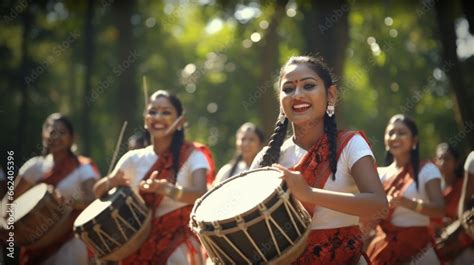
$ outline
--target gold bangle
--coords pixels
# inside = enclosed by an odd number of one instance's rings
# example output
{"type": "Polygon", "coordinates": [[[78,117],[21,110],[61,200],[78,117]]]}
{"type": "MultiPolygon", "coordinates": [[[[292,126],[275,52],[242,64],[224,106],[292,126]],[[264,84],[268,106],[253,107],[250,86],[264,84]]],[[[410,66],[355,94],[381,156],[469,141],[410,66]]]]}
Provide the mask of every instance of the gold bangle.
{"type": "Polygon", "coordinates": [[[181,187],[173,186],[172,188],[171,186],[167,193],[168,196],[175,200],[179,200],[182,197],[183,193],[183,189],[181,187]]]}
{"type": "Polygon", "coordinates": [[[421,213],[421,212],[423,208],[423,203],[422,205],[423,201],[421,199],[417,199],[416,201],[416,205],[415,210],[416,212],[421,213]]]}

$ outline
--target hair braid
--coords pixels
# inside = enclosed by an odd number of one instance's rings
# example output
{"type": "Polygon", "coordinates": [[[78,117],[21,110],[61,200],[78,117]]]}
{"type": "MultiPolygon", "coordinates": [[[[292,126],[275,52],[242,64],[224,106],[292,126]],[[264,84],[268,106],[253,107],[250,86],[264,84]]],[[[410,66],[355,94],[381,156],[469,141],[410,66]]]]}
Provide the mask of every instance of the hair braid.
{"type": "Polygon", "coordinates": [[[330,117],[326,114],[325,113],[324,120],[324,129],[326,134],[328,138],[329,146],[329,154],[330,168],[333,174],[332,179],[335,180],[335,176],[337,169],[337,126],[335,118],[335,116],[330,117]]]}
{"type": "Polygon", "coordinates": [[[228,177],[230,177],[234,175],[234,171],[235,172],[240,161],[242,161],[243,157],[242,154],[237,155],[234,159],[233,158],[231,170],[229,172],[228,177]]]}
{"type": "Polygon", "coordinates": [[[274,132],[270,138],[268,145],[268,149],[266,150],[262,160],[260,164],[260,167],[270,166],[274,163],[278,162],[280,154],[280,149],[285,139],[287,131],[288,125],[288,119],[281,114],[275,126],[274,132]]]}
{"type": "Polygon", "coordinates": [[[171,149],[173,161],[173,163],[172,167],[175,173],[176,174],[177,174],[179,170],[180,154],[181,148],[184,142],[184,129],[180,131],[177,131],[174,133],[171,145],[171,149]]]}

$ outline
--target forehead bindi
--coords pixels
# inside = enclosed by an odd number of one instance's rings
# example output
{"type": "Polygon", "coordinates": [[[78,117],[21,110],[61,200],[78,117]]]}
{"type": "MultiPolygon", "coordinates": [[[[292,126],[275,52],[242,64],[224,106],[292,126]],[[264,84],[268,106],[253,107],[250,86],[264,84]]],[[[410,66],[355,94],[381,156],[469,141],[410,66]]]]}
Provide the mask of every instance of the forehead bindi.
{"type": "Polygon", "coordinates": [[[297,64],[293,64],[286,67],[284,75],[282,77],[282,83],[296,83],[301,82],[307,80],[312,80],[316,82],[320,82],[321,80],[317,74],[311,69],[305,65],[301,64],[295,65],[297,64]]]}

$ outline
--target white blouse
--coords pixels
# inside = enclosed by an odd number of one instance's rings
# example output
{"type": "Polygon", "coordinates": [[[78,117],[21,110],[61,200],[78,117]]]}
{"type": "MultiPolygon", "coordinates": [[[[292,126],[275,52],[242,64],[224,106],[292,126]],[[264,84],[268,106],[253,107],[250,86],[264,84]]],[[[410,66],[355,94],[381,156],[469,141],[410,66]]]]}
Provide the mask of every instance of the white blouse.
{"type": "MultiPolygon", "coordinates": [[[[431,181],[437,179],[441,179],[441,174],[438,168],[433,163],[429,162],[422,167],[419,171],[418,177],[419,183],[419,190],[416,189],[416,183],[413,181],[408,187],[404,193],[403,196],[409,199],[420,199],[425,202],[430,202],[426,189],[426,184],[431,181]]],[[[405,207],[396,207],[392,215],[391,224],[402,227],[419,226],[428,226],[430,222],[430,218],[405,207]]],[[[378,172],[381,180],[383,182],[395,176],[398,171],[393,162],[391,166],[378,168],[378,172]]]]}
{"type": "MultiPolygon", "coordinates": [[[[331,174],[323,189],[332,191],[352,193],[360,193],[353,177],[350,172],[353,165],[360,159],[366,156],[370,156],[375,160],[374,156],[368,144],[361,135],[356,134],[349,141],[342,151],[337,163],[336,179],[334,181],[331,174]]],[[[358,225],[359,217],[347,214],[319,206],[316,206],[312,220],[311,229],[328,229],[358,225]]],[[[293,138],[289,138],[284,143],[281,148],[279,163],[284,166],[289,168],[294,166],[306,155],[307,151],[294,143],[293,138]]],[[[250,168],[258,168],[265,152],[268,147],[266,147],[256,156],[250,168]]]]}
{"type": "MultiPolygon", "coordinates": [[[[119,169],[123,172],[125,176],[130,178],[132,188],[138,192],[139,184],[151,167],[157,160],[159,156],[154,152],[152,144],[150,146],[140,149],[132,150],[123,155],[117,164],[112,175],[119,169]]],[[[210,167],[202,151],[194,150],[183,165],[182,165],[177,174],[176,185],[185,188],[191,188],[193,185],[192,176],[192,172],[198,169],[205,169],[209,170],[210,167]]],[[[155,217],[158,217],[187,205],[187,203],[176,201],[166,196],[165,195],[159,206],[155,212],[155,217]]]]}

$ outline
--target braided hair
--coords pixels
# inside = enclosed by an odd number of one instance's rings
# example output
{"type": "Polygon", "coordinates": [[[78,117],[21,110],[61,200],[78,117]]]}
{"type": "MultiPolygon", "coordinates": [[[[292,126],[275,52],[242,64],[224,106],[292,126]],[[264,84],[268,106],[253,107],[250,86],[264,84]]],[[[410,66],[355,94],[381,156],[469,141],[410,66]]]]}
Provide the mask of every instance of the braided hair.
{"type": "MultiPolygon", "coordinates": [[[[286,68],[291,65],[305,65],[320,77],[324,84],[326,91],[330,88],[329,87],[335,84],[335,80],[332,76],[330,69],[324,62],[322,58],[318,58],[310,56],[294,56],[289,59],[285,65],[281,68],[279,77],[278,86],[281,87],[281,79],[286,72],[286,68]]],[[[288,126],[288,120],[281,111],[275,127],[274,132],[270,139],[267,149],[259,166],[269,166],[279,160],[281,145],[283,144],[288,126]]],[[[329,143],[329,156],[330,168],[333,174],[333,178],[334,180],[337,168],[337,155],[336,151],[337,127],[335,115],[331,117],[324,113],[324,133],[327,135],[329,143]]]]}
{"type": "MultiPolygon", "coordinates": [[[[389,121],[387,126],[398,121],[402,122],[411,132],[413,137],[417,137],[419,133],[418,134],[418,129],[415,121],[411,118],[403,114],[395,114],[389,121]]],[[[416,184],[417,191],[419,187],[419,181],[418,177],[420,162],[419,145],[419,141],[417,141],[415,148],[410,150],[410,162],[414,173],[413,177],[416,184]]],[[[385,166],[388,166],[393,163],[394,159],[393,155],[387,149],[385,157],[385,166]]]]}
{"type": "MultiPolygon", "coordinates": [[[[185,139],[184,128],[180,130],[176,130],[173,135],[172,140],[171,147],[170,147],[172,155],[173,163],[172,167],[176,175],[179,170],[179,163],[180,151],[185,139]]],[[[160,97],[167,98],[172,105],[176,109],[178,117],[182,115],[183,111],[183,107],[181,102],[178,97],[164,90],[158,90],[150,96],[149,101],[154,100],[160,97]]]]}

